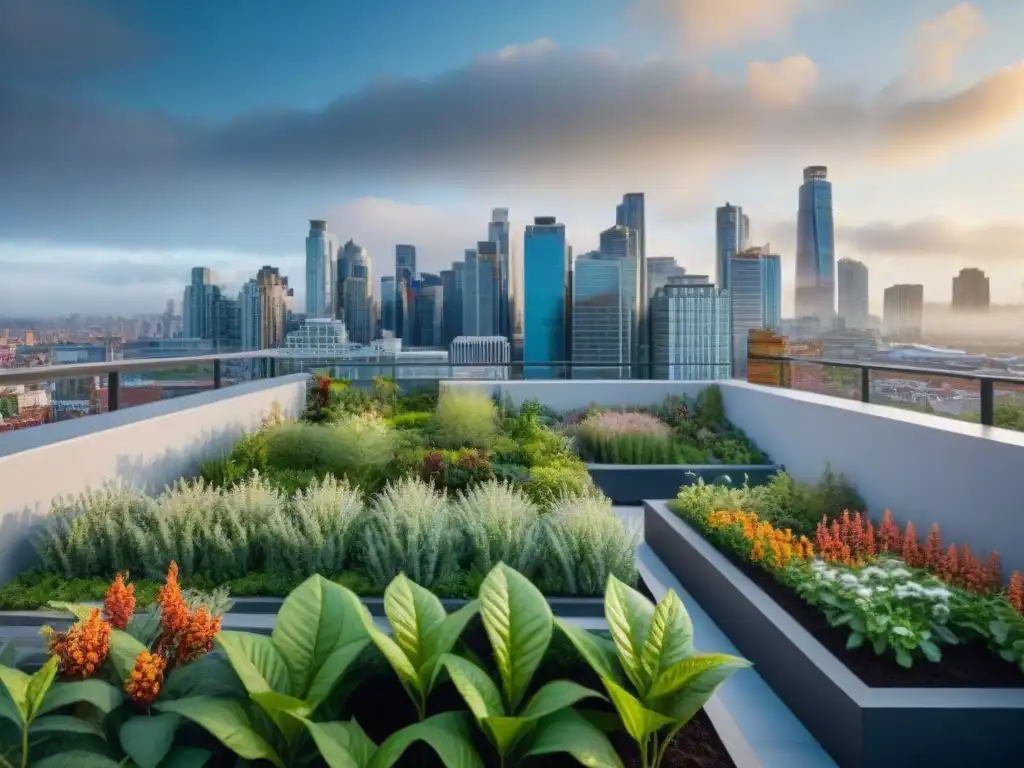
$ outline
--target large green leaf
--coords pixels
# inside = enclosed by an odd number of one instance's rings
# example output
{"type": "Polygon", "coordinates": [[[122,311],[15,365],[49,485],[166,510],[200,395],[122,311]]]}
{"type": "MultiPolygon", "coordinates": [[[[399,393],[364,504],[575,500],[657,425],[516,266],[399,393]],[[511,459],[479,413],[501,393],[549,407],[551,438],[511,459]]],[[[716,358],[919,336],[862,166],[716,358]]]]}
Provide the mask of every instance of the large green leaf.
{"type": "Polygon", "coordinates": [[[593,697],[604,699],[603,695],[591,689],[570,681],[561,680],[551,682],[545,685],[532,696],[522,713],[523,718],[537,719],[547,716],[561,709],[570,707],[583,699],[593,697]]]}
{"type": "Polygon", "coordinates": [[[232,631],[220,631],[216,639],[217,645],[223,650],[229,663],[247,691],[250,695],[274,691],[287,695],[293,693],[291,678],[287,664],[270,637],[253,633],[232,631]]]}
{"type": "Polygon", "coordinates": [[[299,698],[306,698],[310,687],[317,673],[335,651],[351,643],[368,640],[361,614],[364,608],[350,591],[318,575],[313,575],[288,595],[279,612],[272,635],[273,642],[289,668],[291,680],[291,694],[299,698]]]}
{"type": "Polygon", "coordinates": [[[702,708],[722,683],[738,671],[751,666],[750,662],[741,658],[724,654],[700,654],[681,660],[667,670],[655,681],[648,698],[649,705],[678,723],[687,721],[702,708]]]}
{"type": "Polygon", "coordinates": [[[307,691],[305,700],[312,710],[317,708],[332,692],[354,661],[359,658],[363,651],[370,643],[370,637],[364,634],[361,638],[345,643],[334,650],[317,670],[307,691]]]}
{"type": "Polygon", "coordinates": [[[211,752],[205,749],[195,747],[179,746],[175,746],[160,764],[159,768],[204,768],[208,763],[212,756],[211,752]]]}
{"type": "Polygon", "coordinates": [[[302,728],[302,720],[310,715],[313,710],[303,701],[275,691],[264,691],[251,694],[251,698],[273,721],[283,733],[288,744],[292,744],[296,736],[302,728]]]}
{"type": "Polygon", "coordinates": [[[104,681],[95,679],[54,684],[47,693],[39,710],[39,714],[44,714],[73,704],[82,703],[90,704],[104,714],[111,712],[123,702],[123,695],[120,689],[104,681]]]}
{"type": "Polygon", "coordinates": [[[95,606],[91,606],[61,601],[50,601],[46,604],[52,609],[65,612],[71,615],[78,621],[83,621],[90,618],[95,606]]]}
{"type": "Polygon", "coordinates": [[[642,650],[641,658],[646,680],[655,681],[664,670],[693,653],[693,626],[685,607],[673,590],[669,590],[656,606],[642,650]]]}
{"type": "Polygon", "coordinates": [[[611,575],[608,581],[605,596],[605,612],[608,625],[621,665],[630,681],[641,694],[645,693],[651,679],[645,673],[642,657],[643,650],[654,613],[654,607],[643,595],[629,587],[611,575]]]}
{"type": "Polygon", "coordinates": [[[662,728],[673,724],[674,720],[654,711],[645,708],[641,702],[625,689],[606,678],[603,682],[628,734],[637,742],[641,743],[651,734],[656,732],[662,728]]]}
{"type": "Polygon", "coordinates": [[[489,737],[500,755],[507,756],[515,746],[521,737],[533,728],[536,721],[528,718],[513,716],[489,717],[482,721],[481,726],[489,737]]]}
{"type": "Polygon", "coordinates": [[[169,702],[158,703],[156,706],[160,711],[177,713],[190,720],[206,730],[240,757],[251,760],[267,760],[279,768],[284,768],[283,761],[270,744],[256,730],[248,714],[239,702],[231,700],[215,699],[204,697],[193,697],[169,702]]]}
{"type": "Polygon", "coordinates": [[[196,660],[174,668],[166,677],[160,696],[161,701],[195,696],[246,698],[248,693],[231,665],[221,653],[208,653],[196,660]]]}
{"type": "Polygon", "coordinates": [[[418,702],[424,693],[423,686],[417,669],[398,643],[388,635],[373,627],[368,630],[374,644],[389,663],[403,685],[413,699],[418,702]]]}
{"type": "Polygon", "coordinates": [[[440,658],[451,651],[469,622],[478,611],[479,605],[477,601],[473,600],[446,617],[442,623],[428,639],[427,644],[430,649],[430,656],[424,663],[420,671],[421,677],[425,684],[427,693],[432,689],[441,668],[440,658]]]}
{"type": "Polygon", "coordinates": [[[393,734],[384,741],[369,763],[369,768],[391,768],[411,745],[419,740],[427,743],[439,757],[446,768],[483,768],[483,763],[469,741],[464,713],[446,712],[407,727],[393,734]]]}
{"type": "Polygon", "coordinates": [[[0,718],[8,720],[20,729],[23,723],[22,714],[5,688],[0,687],[0,718]]]}
{"type": "Polygon", "coordinates": [[[586,630],[570,622],[556,617],[555,622],[559,628],[572,643],[578,652],[590,666],[600,677],[610,679],[620,684],[624,681],[614,642],[586,630]]]}
{"type": "Polygon", "coordinates": [[[20,718],[20,725],[28,721],[28,712],[26,699],[30,676],[20,670],[10,667],[0,666],[0,682],[4,687],[20,718]]]}
{"type": "Polygon", "coordinates": [[[537,588],[525,577],[502,563],[495,567],[482,582],[479,595],[481,617],[493,651],[505,699],[512,714],[517,710],[548,647],[553,630],[553,618],[549,604],[537,588]]]}
{"type": "Polygon", "coordinates": [[[120,768],[122,764],[104,755],[84,750],[70,750],[49,756],[37,761],[33,761],[32,768],[120,768]]]}
{"type": "Polygon", "coordinates": [[[71,734],[95,736],[105,739],[105,735],[101,727],[94,723],[71,715],[50,715],[36,718],[32,723],[29,729],[30,738],[65,736],[71,734]]]}
{"type": "Polygon", "coordinates": [[[395,642],[415,669],[420,669],[433,651],[426,644],[432,635],[439,630],[446,617],[444,609],[439,599],[428,590],[414,583],[402,573],[386,587],[384,598],[384,609],[393,632],[395,642]]]}
{"type": "Polygon", "coordinates": [[[25,690],[25,722],[29,723],[35,718],[42,706],[47,693],[53,684],[57,673],[59,661],[56,656],[51,656],[44,665],[31,676],[25,690]]]}
{"type": "Polygon", "coordinates": [[[144,645],[151,646],[156,640],[162,631],[161,620],[162,613],[158,604],[144,612],[133,614],[125,631],[144,645]]]}
{"type": "Polygon", "coordinates": [[[456,655],[449,654],[442,657],[441,662],[447,670],[455,686],[478,722],[490,717],[499,717],[504,715],[504,708],[500,692],[485,671],[471,662],[456,655]]]}
{"type": "Polygon", "coordinates": [[[592,768],[622,768],[622,762],[608,738],[596,727],[572,709],[564,709],[543,719],[532,734],[525,757],[538,756],[559,753],[568,753],[582,765],[592,768]]]}
{"type": "Polygon", "coordinates": [[[111,631],[108,657],[114,667],[118,680],[126,681],[134,668],[139,654],[150,650],[149,648],[124,631],[114,629],[111,631]]]}
{"type": "Polygon", "coordinates": [[[349,732],[343,728],[341,723],[317,723],[304,719],[304,725],[312,737],[316,747],[328,768],[365,768],[366,764],[361,761],[349,751],[349,732]]]}
{"type": "Polygon", "coordinates": [[[182,721],[182,717],[174,712],[149,716],[137,716],[128,718],[121,726],[118,734],[123,751],[141,768],[158,768],[171,749],[177,729],[182,721]]]}

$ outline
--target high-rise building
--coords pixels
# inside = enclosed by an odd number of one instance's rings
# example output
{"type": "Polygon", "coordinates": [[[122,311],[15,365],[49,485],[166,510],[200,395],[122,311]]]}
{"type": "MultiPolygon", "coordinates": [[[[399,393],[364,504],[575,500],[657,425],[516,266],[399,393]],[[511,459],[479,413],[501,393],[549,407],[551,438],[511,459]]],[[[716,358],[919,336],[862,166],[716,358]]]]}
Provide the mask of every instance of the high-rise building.
{"type": "Polygon", "coordinates": [[[885,289],[883,305],[883,332],[891,338],[902,341],[915,341],[921,338],[923,323],[923,284],[897,284],[885,289]]]}
{"type": "Polygon", "coordinates": [[[182,309],[183,337],[188,338],[206,339],[213,341],[215,350],[221,349],[225,340],[225,330],[223,326],[223,315],[220,305],[223,299],[221,288],[215,284],[211,270],[205,267],[194,267],[191,271],[191,282],[184,290],[182,309]]]}
{"type": "Polygon", "coordinates": [[[512,336],[515,286],[512,280],[512,263],[509,212],[507,208],[494,208],[492,212],[492,217],[488,227],[488,241],[495,244],[498,257],[498,268],[500,276],[499,285],[498,316],[499,334],[511,340],[512,336]]]}
{"type": "Polygon", "coordinates": [[[451,270],[443,270],[441,274],[443,298],[442,336],[445,345],[450,345],[455,338],[462,336],[464,304],[463,297],[463,289],[465,269],[465,262],[453,262],[451,270]]]}
{"type": "Polygon", "coordinates": [[[867,266],[859,261],[844,257],[837,262],[838,290],[838,317],[843,320],[846,328],[862,330],[869,328],[869,272],[867,266]]]}
{"type": "Polygon", "coordinates": [[[765,246],[762,253],[762,260],[764,271],[764,321],[766,329],[777,330],[781,327],[782,313],[782,273],[781,256],[770,252],[770,246],[765,246]]]}
{"type": "Polygon", "coordinates": [[[729,292],[719,290],[704,276],[684,275],[671,277],[666,285],[660,289],[651,302],[652,352],[653,376],[658,379],[681,380],[715,380],[731,378],[731,304],[729,292]]]}
{"type": "Polygon", "coordinates": [[[337,270],[337,285],[338,289],[337,312],[338,319],[344,320],[350,337],[353,343],[366,344],[373,340],[375,328],[372,289],[372,265],[368,252],[362,247],[349,239],[339,251],[337,270]]]}
{"type": "Polygon", "coordinates": [[[444,347],[443,336],[443,318],[444,306],[443,283],[441,276],[430,273],[421,273],[415,305],[416,321],[415,325],[418,330],[417,345],[424,347],[444,347]]]}
{"type": "Polygon", "coordinates": [[[642,299],[639,277],[640,266],[639,247],[639,237],[636,230],[623,225],[616,225],[599,233],[599,259],[620,259],[623,263],[620,287],[623,306],[626,306],[628,327],[623,340],[626,345],[627,362],[634,364],[631,369],[635,378],[647,374],[640,364],[650,362],[641,356],[640,343],[641,309],[644,303],[642,299]]]}
{"type": "Polygon", "coordinates": [[[344,300],[346,291],[345,284],[347,279],[353,276],[353,269],[356,264],[362,264],[367,262],[369,258],[364,248],[350,239],[338,249],[336,269],[336,286],[335,315],[337,319],[344,320],[346,315],[344,300]]]}
{"type": "Polygon", "coordinates": [[[742,207],[728,203],[716,209],[716,267],[715,284],[721,290],[731,290],[731,259],[738,253],[747,249],[749,245],[749,219],[743,212],[742,207]]]}
{"type": "Polygon", "coordinates": [[[462,335],[471,336],[480,335],[476,332],[479,326],[478,317],[479,307],[478,286],[478,254],[476,249],[465,249],[464,256],[464,262],[462,293],[462,335]]]}
{"type": "Polygon", "coordinates": [[[381,330],[394,333],[396,329],[396,310],[397,290],[394,276],[382,276],[380,283],[381,330]]]}
{"type": "Polygon", "coordinates": [[[327,221],[319,220],[310,220],[310,229],[306,241],[306,317],[311,318],[335,318],[337,303],[337,239],[327,231],[327,221]]]}
{"type": "Polygon", "coordinates": [[[827,327],[835,316],[835,255],[832,184],[827,179],[827,168],[823,166],[809,166],[804,169],[803,176],[804,180],[799,190],[799,201],[797,229],[796,280],[795,304],[797,317],[817,317],[827,327]]]}
{"type": "Polygon", "coordinates": [[[287,279],[281,276],[278,267],[263,266],[254,278],[243,285],[239,295],[241,335],[241,345],[244,350],[255,350],[276,348],[284,345],[291,300],[287,279]]]}
{"type": "Polygon", "coordinates": [[[685,275],[686,269],[678,265],[673,257],[661,256],[663,257],[651,257],[647,259],[648,280],[647,285],[647,301],[654,297],[658,289],[667,285],[669,278],[685,275]]]}
{"type": "Polygon", "coordinates": [[[490,380],[508,379],[509,373],[509,364],[511,360],[511,346],[506,338],[502,336],[483,337],[479,336],[460,336],[453,339],[449,347],[449,361],[452,365],[451,375],[455,378],[467,377],[484,378],[490,380]]]}
{"type": "MultiPolygon", "coordinates": [[[[567,338],[570,328],[568,319],[570,280],[570,249],[566,241],[565,226],[556,222],[555,216],[535,217],[533,224],[526,227],[524,237],[523,354],[524,362],[551,363],[566,360],[571,347],[567,338]]],[[[555,378],[558,373],[551,365],[542,367],[526,366],[524,370],[524,378],[555,378]]]]}
{"type": "Polygon", "coordinates": [[[572,377],[583,379],[613,379],[630,377],[630,335],[635,314],[635,303],[629,304],[630,295],[624,288],[631,262],[623,258],[602,258],[600,253],[577,257],[573,270],[571,320],[572,325],[571,342],[572,377]]]}
{"type": "Polygon", "coordinates": [[[761,330],[766,328],[765,314],[766,302],[766,272],[762,249],[754,247],[746,249],[732,257],[730,266],[731,288],[729,292],[731,300],[732,344],[733,375],[737,378],[746,378],[747,344],[750,330],[761,330]]]}
{"type": "MultiPolygon", "coordinates": [[[[645,366],[650,364],[647,288],[648,274],[646,246],[645,197],[643,193],[628,193],[623,196],[622,202],[616,207],[616,225],[625,226],[636,231],[637,235],[638,272],[637,276],[640,300],[638,324],[639,328],[638,341],[638,358],[645,366]]],[[[642,378],[648,378],[648,371],[642,368],[636,375],[642,378]]]]}
{"type": "Polygon", "coordinates": [[[952,307],[953,311],[972,312],[984,312],[990,309],[990,280],[981,269],[973,268],[965,268],[960,270],[959,275],[954,277],[952,281],[952,307]]]}
{"type": "Polygon", "coordinates": [[[414,330],[414,324],[409,317],[411,310],[413,283],[417,273],[416,258],[416,246],[407,244],[398,244],[395,248],[396,311],[396,337],[405,339],[408,344],[412,343],[411,339],[407,338],[406,334],[414,330]]]}

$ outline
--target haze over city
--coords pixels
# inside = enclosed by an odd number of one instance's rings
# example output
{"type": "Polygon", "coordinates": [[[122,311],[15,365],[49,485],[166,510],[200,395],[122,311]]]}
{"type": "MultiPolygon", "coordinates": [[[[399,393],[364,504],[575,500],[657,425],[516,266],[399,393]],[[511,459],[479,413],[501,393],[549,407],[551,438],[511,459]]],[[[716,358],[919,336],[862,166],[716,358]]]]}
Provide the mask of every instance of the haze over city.
{"type": "Polygon", "coordinates": [[[509,207],[515,234],[536,215],[558,216],[576,253],[592,249],[623,191],[642,190],[647,196],[647,255],[671,255],[690,272],[715,274],[715,207],[731,201],[751,216],[751,243],[771,243],[783,262],[783,313],[792,312],[797,192],[804,165],[827,164],[835,192],[836,256],[861,259],[871,270],[871,310],[880,313],[884,286],[922,282],[927,302],[949,303],[951,278],[965,265],[987,270],[994,304],[1024,300],[1020,207],[1024,67],[1019,60],[1024,7],[1008,1],[883,3],[846,0],[573,0],[494,5],[455,0],[416,4],[391,0],[361,5],[315,0],[296,5],[257,0],[238,6],[200,2],[0,0],[0,264],[8,277],[0,286],[4,313],[152,312],[180,294],[192,265],[209,265],[233,288],[267,262],[292,275],[302,301],[303,241],[309,217],[325,218],[341,239],[355,238],[374,257],[376,276],[391,274],[395,243],[416,243],[421,271],[439,271],[476,240],[492,206],[509,207]]]}

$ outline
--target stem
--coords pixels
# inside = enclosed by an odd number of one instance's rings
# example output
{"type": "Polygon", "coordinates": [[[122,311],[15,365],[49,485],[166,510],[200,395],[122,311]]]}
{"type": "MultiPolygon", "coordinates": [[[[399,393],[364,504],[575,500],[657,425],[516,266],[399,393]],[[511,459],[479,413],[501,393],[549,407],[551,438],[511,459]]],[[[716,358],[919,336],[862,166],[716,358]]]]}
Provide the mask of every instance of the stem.
{"type": "Polygon", "coordinates": [[[655,762],[651,768],[659,768],[663,760],[668,747],[678,732],[686,723],[680,723],[672,730],[667,735],[656,758],[655,762]]]}
{"type": "Polygon", "coordinates": [[[22,759],[21,764],[22,768],[28,768],[29,764],[29,724],[26,722],[23,727],[22,732],[22,759]]]}
{"type": "Polygon", "coordinates": [[[641,758],[641,765],[644,768],[648,768],[648,751],[649,737],[645,737],[640,744],[641,758]]]}
{"type": "Polygon", "coordinates": [[[652,749],[651,751],[656,761],[659,754],[659,748],[658,735],[656,731],[651,737],[652,739],[652,749]]]}

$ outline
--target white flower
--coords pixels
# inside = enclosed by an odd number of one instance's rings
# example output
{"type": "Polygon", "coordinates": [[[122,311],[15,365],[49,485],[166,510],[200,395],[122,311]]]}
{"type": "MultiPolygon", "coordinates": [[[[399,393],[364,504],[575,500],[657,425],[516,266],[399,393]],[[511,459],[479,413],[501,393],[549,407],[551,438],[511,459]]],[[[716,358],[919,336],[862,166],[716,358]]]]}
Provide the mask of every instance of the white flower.
{"type": "Polygon", "coordinates": [[[852,587],[858,585],[860,582],[856,575],[848,572],[840,575],[839,580],[842,585],[852,587]]]}
{"type": "Polygon", "coordinates": [[[856,594],[860,597],[866,599],[870,598],[872,596],[873,592],[872,588],[868,587],[861,587],[856,590],[856,594]]]}

